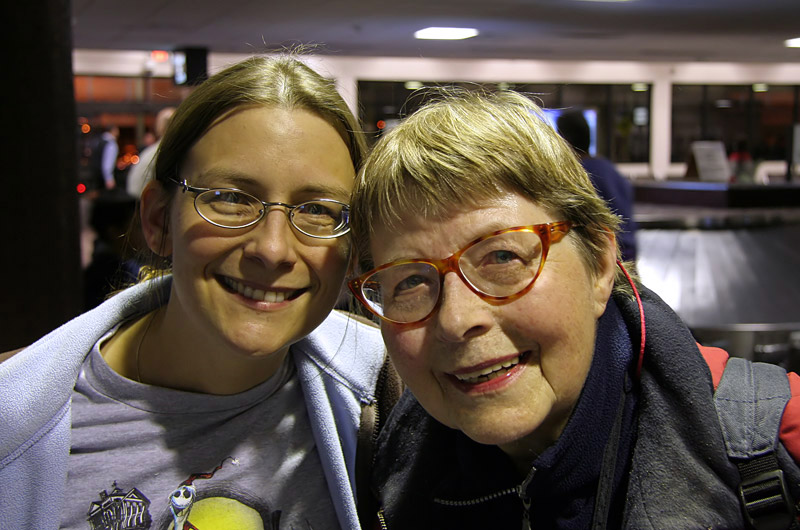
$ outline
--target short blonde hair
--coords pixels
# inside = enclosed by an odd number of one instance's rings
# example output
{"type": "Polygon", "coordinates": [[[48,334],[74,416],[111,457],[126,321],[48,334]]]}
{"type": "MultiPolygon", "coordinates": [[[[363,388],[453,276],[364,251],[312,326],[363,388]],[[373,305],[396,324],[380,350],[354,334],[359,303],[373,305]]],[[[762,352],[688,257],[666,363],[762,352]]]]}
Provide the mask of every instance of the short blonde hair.
{"type": "MultiPolygon", "coordinates": [[[[433,94],[433,99],[384,136],[377,144],[361,169],[355,183],[351,204],[353,239],[358,268],[363,271],[374,267],[369,246],[373,224],[380,223],[390,229],[396,229],[403,213],[413,211],[424,217],[444,216],[464,205],[478,206],[484,199],[499,197],[510,191],[520,193],[559,219],[572,221],[582,256],[589,269],[596,273],[608,241],[608,232],[618,232],[620,221],[594,189],[587,174],[569,146],[547,123],[540,108],[529,98],[514,92],[491,93],[471,90],[442,89],[433,94]]],[[[614,289],[629,290],[628,282],[618,273],[614,289]]]]}

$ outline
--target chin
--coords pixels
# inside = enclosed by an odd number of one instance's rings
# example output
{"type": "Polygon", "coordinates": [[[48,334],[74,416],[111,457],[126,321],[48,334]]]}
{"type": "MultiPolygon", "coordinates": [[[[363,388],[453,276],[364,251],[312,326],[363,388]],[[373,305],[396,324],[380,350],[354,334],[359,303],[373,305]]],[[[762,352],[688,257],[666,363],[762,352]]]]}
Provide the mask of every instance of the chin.
{"type": "Polygon", "coordinates": [[[475,442],[485,445],[503,446],[517,443],[521,441],[527,436],[531,434],[530,432],[526,433],[520,432],[515,429],[506,431],[500,431],[496,430],[488,431],[484,429],[480,430],[466,430],[462,429],[463,433],[475,442]]]}
{"type": "MultiPolygon", "coordinates": [[[[481,444],[503,446],[524,443],[526,439],[534,439],[541,426],[541,422],[529,421],[496,421],[499,415],[493,415],[488,418],[472,418],[465,422],[461,422],[455,428],[460,430],[467,436],[474,441],[481,444]]],[[[510,414],[505,414],[507,419],[510,414]]]]}

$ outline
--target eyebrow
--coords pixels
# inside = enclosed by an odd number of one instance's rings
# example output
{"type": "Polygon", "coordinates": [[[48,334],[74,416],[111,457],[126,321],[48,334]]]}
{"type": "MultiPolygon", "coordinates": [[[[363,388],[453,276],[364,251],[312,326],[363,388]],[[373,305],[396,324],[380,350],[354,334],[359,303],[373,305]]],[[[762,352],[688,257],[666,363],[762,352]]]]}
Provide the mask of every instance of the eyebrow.
{"type": "MultiPolygon", "coordinates": [[[[246,173],[222,168],[212,168],[195,176],[196,183],[192,181],[191,185],[207,187],[232,187],[246,191],[253,188],[262,186],[261,182],[246,173]]],[[[321,183],[310,183],[310,184],[292,191],[292,194],[314,196],[324,198],[335,198],[348,203],[351,191],[340,186],[332,186],[321,183]]]]}
{"type": "MultiPolygon", "coordinates": [[[[544,221],[537,223],[527,223],[521,222],[509,225],[506,221],[493,220],[484,226],[480,233],[471,237],[454,251],[448,255],[451,256],[465,247],[474,241],[488,234],[501,230],[518,226],[523,226],[547,223],[554,221],[544,221]]],[[[433,261],[449,256],[444,256],[441,258],[433,258],[429,256],[421,256],[395,255],[395,256],[379,265],[401,261],[412,260],[416,259],[433,261]]],[[[380,266],[376,264],[375,267],[380,266]]]]}

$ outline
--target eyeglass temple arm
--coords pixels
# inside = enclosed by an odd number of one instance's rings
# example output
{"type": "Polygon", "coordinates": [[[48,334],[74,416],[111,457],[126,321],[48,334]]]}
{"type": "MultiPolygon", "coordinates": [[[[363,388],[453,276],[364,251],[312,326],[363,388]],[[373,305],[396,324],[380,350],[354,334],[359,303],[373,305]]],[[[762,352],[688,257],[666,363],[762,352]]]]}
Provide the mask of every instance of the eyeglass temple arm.
{"type": "Polygon", "coordinates": [[[187,181],[186,179],[178,180],[177,178],[170,176],[169,180],[181,187],[183,192],[185,192],[189,190],[189,186],[187,181]]]}

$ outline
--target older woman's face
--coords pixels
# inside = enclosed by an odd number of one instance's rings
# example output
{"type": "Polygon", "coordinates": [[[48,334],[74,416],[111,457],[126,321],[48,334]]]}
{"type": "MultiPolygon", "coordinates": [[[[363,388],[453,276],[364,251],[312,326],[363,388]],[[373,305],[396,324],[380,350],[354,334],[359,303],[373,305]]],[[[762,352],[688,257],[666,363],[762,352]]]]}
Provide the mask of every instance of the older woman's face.
{"type": "MultiPolygon", "coordinates": [[[[575,234],[552,246],[543,269],[532,290],[515,301],[502,305],[491,305],[472,292],[455,273],[446,274],[440,306],[430,319],[414,326],[382,325],[384,339],[399,373],[425,409],[443,424],[462,431],[478,443],[498,445],[515,459],[527,461],[559,437],[578,398],[587,375],[593,355],[596,321],[604,310],[612,288],[614,267],[612,237],[599,277],[592,274],[578,251],[575,234]],[[491,378],[476,376],[490,369],[494,371],[491,378]]],[[[464,210],[442,219],[423,219],[410,213],[402,218],[398,233],[378,224],[370,245],[376,265],[409,258],[441,259],[449,256],[477,237],[502,228],[561,220],[521,195],[512,192],[499,200],[486,200],[484,208],[464,210]]]]}

